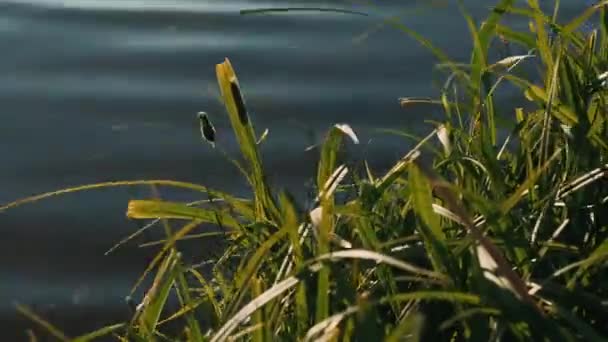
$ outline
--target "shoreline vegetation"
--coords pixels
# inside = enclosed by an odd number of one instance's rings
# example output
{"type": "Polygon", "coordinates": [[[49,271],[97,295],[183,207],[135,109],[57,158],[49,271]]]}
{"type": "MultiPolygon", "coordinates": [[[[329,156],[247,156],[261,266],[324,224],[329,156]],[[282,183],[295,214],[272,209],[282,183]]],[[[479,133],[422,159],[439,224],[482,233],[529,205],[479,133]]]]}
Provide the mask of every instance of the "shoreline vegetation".
{"type": "MultiPolygon", "coordinates": [[[[0,207],[0,213],[13,207],[72,192],[119,186],[171,187],[202,194],[200,201],[192,203],[167,202],[157,198],[131,200],[127,208],[127,217],[147,222],[145,227],[119,243],[117,247],[155,224],[165,231],[166,239],[158,243],[158,252],[132,290],[141,287],[144,279],[153,280],[143,299],[134,303],[132,319],[72,339],[24,305],[16,308],[38,327],[29,337],[52,336],[57,340],[178,341],[274,340],[339,341],[355,340],[418,341],[527,341],[605,341],[608,337],[608,141],[608,1],[598,1],[567,23],[558,22],[559,0],[551,13],[542,13],[538,0],[518,1],[500,0],[482,22],[476,23],[461,5],[473,41],[470,63],[453,62],[430,42],[395,20],[388,23],[428,48],[449,73],[436,99],[401,98],[401,106],[432,105],[444,111],[444,118],[386,173],[377,173],[364,162],[353,163],[345,158],[343,145],[360,143],[355,131],[345,122],[330,127],[321,146],[315,179],[317,194],[313,207],[301,210],[291,195],[268,185],[258,145],[273,134],[256,134],[235,72],[229,60],[215,66],[219,87],[241,155],[231,160],[251,185],[251,198],[240,198],[196,184],[164,180],[123,181],[88,185],[26,198],[0,207]],[[227,233],[227,241],[222,257],[198,267],[184,263],[177,241],[203,237],[213,226],[227,233]],[[494,96],[506,82],[517,88],[528,101],[527,108],[500,108],[513,127],[500,127],[494,96]],[[492,61],[491,45],[499,41],[527,52],[492,61]],[[501,23],[504,16],[520,16],[529,22],[528,31],[517,31],[501,23]],[[591,19],[598,22],[586,29],[591,19]]],[[[205,113],[201,113],[201,134],[215,149],[215,130],[205,113]]]]}

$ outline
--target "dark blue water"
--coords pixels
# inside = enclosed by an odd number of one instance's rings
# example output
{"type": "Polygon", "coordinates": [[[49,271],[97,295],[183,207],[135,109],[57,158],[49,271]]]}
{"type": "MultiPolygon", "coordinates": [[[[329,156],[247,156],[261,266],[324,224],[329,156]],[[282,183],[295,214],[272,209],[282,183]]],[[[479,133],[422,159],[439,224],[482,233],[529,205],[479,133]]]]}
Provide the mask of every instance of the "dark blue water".
{"type": "MultiPolygon", "coordinates": [[[[466,61],[470,44],[465,24],[452,1],[375,1],[373,6],[363,1],[325,1],[317,2],[237,0],[145,0],[1,0],[0,5],[0,187],[0,203],[64,187],[100,181],[131,179],[174,179],[201,183],[232,192],[246,194],[246,185],[237,172],[220,154],[201,142],[195,115],[199,110],[207,111],[217,126],[220,146],[236,156],[237,152],[226,117],[219,102],[214,67],[228,56],[236,69],[258,131],[268,128],[270,133],[264,145],[265,165],[273,182],[304,199],[308,182],[313,176],[317,151],[304,151],[307,146],[319,142],[325,130],[336,122],[350,122],[364,143],[359,152],[370,158],[379,169],[387,166],[409,147],[405,141],[374,132],[374,128],[390,128],[422,133],[432,128],[423,122],[439,115],[432,107],[405,111],[399,108],[397,98],[404,96],[432,96],[437,93],[433,81],[442,78],[432,67],[436,60],[413,40],[382,22],[385,17],[398,15],[404,24],[421,33],[457,60],[466,61]],[[371,13],[368,17],[327,13],[302,13],[240,16],[239,9],[287,5],[339,7],[371,13]]],[[[154,250],[137,248],[137,244],[160,235],[151,232],[107,257],[104,252],[139,226],[124,217],[127,199],[150,197],[149,188],[102,190],[63,196],[0,213],[0,331],[20,334],[27,324],[15,318],[13,302],[25,303],[72,333],[126,318],[128,311],[123,299],[154,250]]],[[[482,18],[492,1],[463,1],[475,18],[482,18]]],[[[206,242],[198,242],[199,257],[208,256],[206,242]]],[[[571,13],[580,3],[562,1],[562,6],[571,13]]],[[[186,200],[185,196],[161,190],[162,195],[186,200]]]]}

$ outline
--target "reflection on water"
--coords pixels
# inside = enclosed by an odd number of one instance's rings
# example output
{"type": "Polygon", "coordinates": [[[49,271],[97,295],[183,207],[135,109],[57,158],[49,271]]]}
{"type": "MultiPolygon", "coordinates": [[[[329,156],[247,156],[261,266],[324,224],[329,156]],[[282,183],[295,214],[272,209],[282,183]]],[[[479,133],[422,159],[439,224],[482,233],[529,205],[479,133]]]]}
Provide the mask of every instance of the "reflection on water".
{"type": "MultiPolygon", "coordinates": [[[[433,96],[433,57],[402,33],[382,25],[382,17],[399,14],[405,24],[423,34],[456,59],[465,60],[469,46],[465,23],[457,18],[455,6],[437,1],[384,1],[375,7],[335,0],[300,4],[294,1],[112,0],[3,0],[0,6],[0,121],[0,154],[4,160],[0,173],[0,204],[24,196],[71,185],[119,179],[166,178],[198,182],[242,194],[246,184],[229,164],[200,141],[195,114],[203,109],[210,114],[218,131],[218,143],[236,154],[226,117],[217,98],[214,65],[228,56],[235,65],[258,130],[269,129],[270,134],[263,147],[271,180],[305,198],[306,182],[314,173],[315,152],[304,152],[305,147],[315,144],[325,129],[335,122],[350,122],[364,142],[373,141],[361,150],[380,167],[397,158],[408,146],[400,140],[373,133],[373,128],[390,127],[422,132],[429,129],[422,121],[438,114],[431,108],[406,112],[398,107],[398,96],[433,96]],[[373,13],[368,17],[329,13],[309,13],[239,16],[239,9],[285,6],[337,6],[373,13]]],[[[97,191],[85,194],[75,194],[1,213],[0,272],[0,312],[4,331],[14,331],[12,301],[28,304],[77,332],[126,313],[123,299],[152,251],[136,249],[136,242],[105,258],[102,254],[114,243],[138,227],[124,218],[125,202],[130,198],[150,196],[146,188],[97,191]]],[[[475,18],[487,12],[486,1],[466,1],[475,18]]],[[[574,2],[563,2],[562,7],[573,6],[574,2]]]]}

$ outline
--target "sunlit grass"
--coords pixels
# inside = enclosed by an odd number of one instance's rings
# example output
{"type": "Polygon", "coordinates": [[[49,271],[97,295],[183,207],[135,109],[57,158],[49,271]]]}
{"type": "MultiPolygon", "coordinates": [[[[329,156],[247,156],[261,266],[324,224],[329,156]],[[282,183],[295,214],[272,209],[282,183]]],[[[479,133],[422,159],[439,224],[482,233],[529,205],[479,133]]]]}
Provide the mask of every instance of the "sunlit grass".
{"type": "MultiPolygon", "coordinates": [[[[385,174],[374,172],[365,165],[351,164],[341,158],[342,145],[359,143],[356,134],[348,124],[338,124],[330,128],[321,147],[315,178],[319,193],[312,208],[300,210],[290,194],[270,188],[257,144],[261,140],[254,128],[235,72],[228,59],[216,67],[219,86],[242,156],[233,160],[251,185],[252,198],[243,200],[199,185],[167,181],[140,181],[94,184],[31,197],[0,207],[0,211],[65,193],[111,186],[151,185],[176,187],[203,193],[200,203],[176,203],[154,198],[130,201],[126,215],[134,219],[152,219],[165,225],[166,239],[146,245],[158,246],[158,253],[144,274],[155,272],[152,284],[135,310],[131,320],[79,338],[82,342],[102,334],[120,341],[179,340],[195,341],[254,340],[374,340],[401,341],[464,340],[579,340],[600,341],[608,338],[608,240],[608,128],[606,74],[608,67],[608,21],[605,1],[591,7],[569,23],[556,23],[557,15],[541,13],[537,0],[529,0],[527,7],[515,7],[515,1],[502,0],[481,25],[462,11],[474,41],[470,64],[452,61],[429,42],[397,22],[392,24],[430,49],[449,70],[449,80],[435,99],[402,98],[401,106],[434,105],[444,109],[445,119],[385,174]],[[203,270],[185,263],[175,242],[204,235],[203,222],[223,228],[228,242],[223,255],[203,270]],[[501,108],[515,124],[502,141],[494,96],[498,82],[511,82],[531,102],[527,108],[501,108]],[[525,53],[490,61],[491,42],[500,38],[520,46],[525,53]],[[524,16],[530,21],[529,31],[516,31],[500,23],[504,14],[524,16]],[[524,62],[537,66],[541,78],[528,79],[514,71],[524,62]],[[580,33],[579,27],[597,11],[601,21],[592,32],[580,33]],[[173,297],[181,307],[172,313],[165,304],[173,297]],[[182,329],[167,331],[165,322],[178,321],[182,329]]],[[[67,340],[67,336],[27,308],[18,309],[56,338],[67,340]]]]}

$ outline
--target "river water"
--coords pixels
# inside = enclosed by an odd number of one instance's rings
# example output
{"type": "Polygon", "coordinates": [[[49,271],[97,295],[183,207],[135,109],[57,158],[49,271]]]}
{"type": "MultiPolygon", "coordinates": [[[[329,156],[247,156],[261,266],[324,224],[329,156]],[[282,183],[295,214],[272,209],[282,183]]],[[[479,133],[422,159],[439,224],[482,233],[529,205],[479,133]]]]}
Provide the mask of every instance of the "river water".
{"type": "MultiPolygon", "coordinates": [[[[174,179],[205,184],[226,191],[246,194],[244,181],[219,152],[201,142],[195,115],[200,110],[208,111],[218,130],[218,145],[234,156],[237,152],[226,117],[219,102],[214,66],[228,56],[235,66],[257,130],[270,129],[262,148],[271,181],[304,199],[314,172],[317,151],[304,151],[307,146],[319,142],[325,130],[336,122],[349,122],[363,141],[359,151],[380,168],[386,167],[410,146],[405,140],[374,131],[378,128],[402,129],[421,134],[433,128],[424,121],[439,115],[433,107],[405,111],[398,106],[398,96],[434,96],[438,91],[432,80],[442,79],[433,69],[434,57],[400,31],[383,24],[383,18],[398,15],[402,23],[422,34],[457,60],[466,61],[470,45],[466,26],[452,1],[359,1],[331,1],[313,2],[238,0],[69,0],[1,0],[0,5],[0,151],[0,204],[38,193],[86,183],[128,179],[174,179]],[[330,13],[291,13],[241,16],[238,10],[265,7],[287,6],[338,7],[370,13],[366,16],[330,13]]],[[[127,199],[150,197],[149,189],[140,188],[101,190],[63,196],[0,213],[0,331],[20,335],[28,324],[15,316],[14,303],[24,303],[72,334],[128,317],[124,298],[154,250],[137,248],[137,243],[153,237],[154,232],[105,257],[104,251],[139,227],[124,216],[127,199]]],[[[491,1],[463,1],[475,19],[486,14],[491,1]]],[[[561,2],[567,13],[582,8],[581,1],[561,2]]],[[[209,247],[199,241],[202,257],[209,247]]],[[[163,193],[184,200],[186,195],[163,193]]]]}

